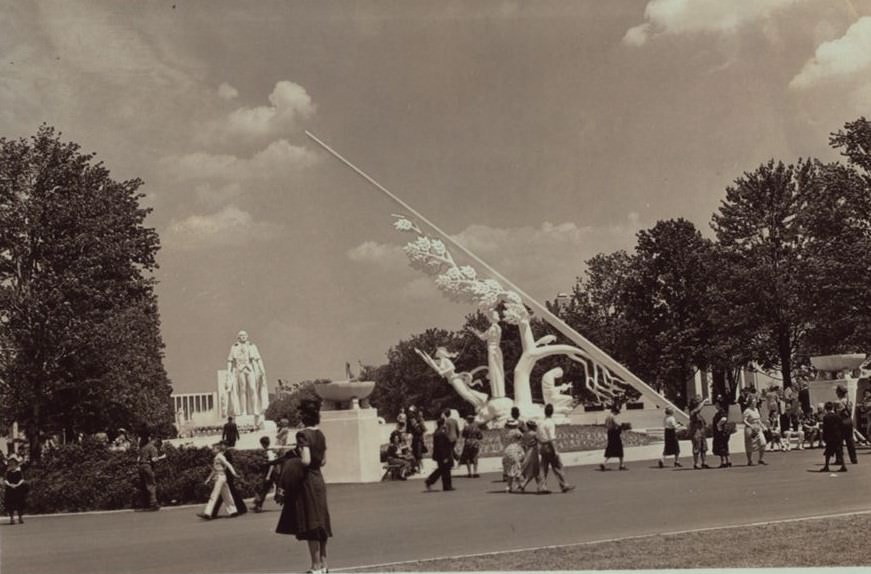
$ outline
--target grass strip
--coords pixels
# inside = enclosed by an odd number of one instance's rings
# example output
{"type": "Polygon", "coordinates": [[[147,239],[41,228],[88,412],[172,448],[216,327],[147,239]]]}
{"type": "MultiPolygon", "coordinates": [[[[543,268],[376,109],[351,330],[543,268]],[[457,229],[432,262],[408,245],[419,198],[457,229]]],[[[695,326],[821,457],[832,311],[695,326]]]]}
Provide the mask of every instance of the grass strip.
{"type": "Polygon", "coordinates": [[[615,541],[456,558],[418,561],[368,569],[348,569],[354,572],[448,572],[471,571],[612,570],[655,569],[724,568],[834,567],[869,566],[871,559],[867,534],[871,528],[871,513],[833,518],[824,518],[666,535],[658,535],[615,541]]]}

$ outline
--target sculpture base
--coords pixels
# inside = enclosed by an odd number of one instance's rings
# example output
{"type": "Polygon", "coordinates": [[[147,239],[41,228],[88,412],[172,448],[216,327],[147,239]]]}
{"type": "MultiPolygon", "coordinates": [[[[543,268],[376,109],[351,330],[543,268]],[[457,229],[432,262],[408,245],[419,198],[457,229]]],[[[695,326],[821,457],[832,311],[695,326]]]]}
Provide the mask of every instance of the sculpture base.
{"type": "Polygon", "coordinates": [[[362,409],[321,411],[321,421],[319,427],[325,436],[327,444],[327,464],[322,471],[325,481],[329,483],[350,483],[379,482],[383,471],[380,460],[381,435],[376,408],[362,409]]]}

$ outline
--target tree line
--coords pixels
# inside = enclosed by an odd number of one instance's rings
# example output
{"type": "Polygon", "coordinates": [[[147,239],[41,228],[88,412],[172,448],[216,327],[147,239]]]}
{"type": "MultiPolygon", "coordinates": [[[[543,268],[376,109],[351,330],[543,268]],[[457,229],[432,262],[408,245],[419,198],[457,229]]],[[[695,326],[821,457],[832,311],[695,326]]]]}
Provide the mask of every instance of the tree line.
{"type": "MultiPolygon", "coordinates": [[[[686,383],[699,368],[712,372],[715,393],[735,392],[739,370],[750,364],[782,373],[783,386],[790,386],[807,372],[810,355],[865,351],[871,346],[871,125],[863,116],[830,136],[830,144],[845,160],[826,163],[816,159],[799,159],[789,164],[773,159],[735,178],[712,217],[709,234],[704,234],[686,219],[668,219],[638,233],[634,250],[600,254],[586,261],[566,303],[548,302],[548,307],[574,328],[676,404],[686,405],[686,383]]],[[[466,326],[484,327],[487,321],[476,313],[457,331],[430,329],[400,342],[387,352],[388,363],[372,370],[378,385],[372,401],[393,415],[402,407],[414,403],[433,414],[444,407],[468,409],[413,352],[414,347],[432,349],[440,344],[462,352],[457,362],[458,370],[467,370],[486,363],[484,347],[469,336],[466,326]]],[[[503,348],[509,384],[512,365],[519,354],[519,340],[509,325],[503,325],[503,348]]],[[[572,364],[563,364],[567,381],[576,381],[576,394],[584,395],[583,374],[572,364]]],[[[559,335],[540,322],[535,330],[559,335]]]]}

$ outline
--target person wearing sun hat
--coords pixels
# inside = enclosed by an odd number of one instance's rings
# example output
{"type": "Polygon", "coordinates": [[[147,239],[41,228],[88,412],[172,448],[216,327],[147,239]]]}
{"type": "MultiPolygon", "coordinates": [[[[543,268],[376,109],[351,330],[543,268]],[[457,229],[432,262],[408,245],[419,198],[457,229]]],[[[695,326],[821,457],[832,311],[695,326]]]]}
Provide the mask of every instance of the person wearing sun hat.
{"type": "Polygon", "coordinates": [[[27,485],[23,477],[19,459],[16,455],[11,455],[8,460],[8,464],[4,480],[4,507],[10,518],[10,524],[15,524],[15,516],[16,512],[18,516],[18,523],[23,525],[23,511],[25,506],[27,491],[27,485]]]}

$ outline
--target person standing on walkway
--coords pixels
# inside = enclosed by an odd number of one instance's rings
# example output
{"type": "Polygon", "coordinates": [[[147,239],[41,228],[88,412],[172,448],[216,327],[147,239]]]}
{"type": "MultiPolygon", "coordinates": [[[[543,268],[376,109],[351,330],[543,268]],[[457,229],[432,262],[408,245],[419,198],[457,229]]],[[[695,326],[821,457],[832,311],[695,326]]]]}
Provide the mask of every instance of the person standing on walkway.
{"type": "Polygon", "coordinates": [[[433,450],[432,457],[438,467],[426,478],[425,483],[427,490],[431,490],[433,484],[441,478],[443,491],[452,491],[451,470],[454,463],[454,450],[448,433],[446,419],[443,415],[437,422],[437,427],[433,435],[433,450]]]}
{"type": "Polygon", "coordinates": [[[677,468],[682,466],[679,461],[680,448],[677,433],[678,428],[682,426],[675,418],[673,409],[670,407],[666,407],[663,423],[664,429],[664,445],[662,455],[658,462],[659,468],[664,468],[666,456],[674,456],[673,466],[677,468]]]}
{"type": "Polygon", "coordinates": [[[575,488],[566,481],[562,462],[556,447],[556,426],[552,418],[554,408],[552,404],[548,403],[545,407],[544,411],[545,417],[538,429],[538,437],[541,460],[543,491],[549,492],[547,483],[548,477],[548,471],[552,468],[554,473],[557,477],[560,488],[563,493],[569,492],[575,488]]]}
{"type": "Polygon", "coordinates": [[[238,515],[237,509],[227,481],[227,473],[231,473],[234,477],[238,477],[237,471],[227,459],[224,453],[226,446],[223,442],[219,442],[213,448],[215,455],[212,462],[211,471],[205,483],[213,482],[212,492],[203,512],[197,515],[201,518],[208,520],[212,519],[219,498],[231,518],[238,515]]]}
{"type": "MultiPolygon", "coordinates": [[[[330,515],[327,503],[327,493],[325,483],[320,469],[326,464],[326,438],[319,428],[320,416],[320,402],[313,400],[303,400],[300,405],[300,418],[305,428],[297,433],[296,438],[299,459],[305,471],[298,489],[298,493],[291,495],[291,500],[285,500],[276,530],[277,534],[294,534],[298,540],[305,540],[309,547],[312,574],[323,574],[328,571],[327,562],[327,539],[332,536],[330,515]]],[[[292,468],[290,461],[286,466],[292,468]]]]}
{"type": "Polygon", "coordinates": [[[853,402],[848,398],[848,390],[843,385],[838,385],[835,390],[838,400],[835,406],[836,413],[840,415],[842,423],[842,439],[847,451],[851,464],[858,464],[854,434],[853,412],[854,408],[853,402]]]}
{"type": "Polygon", "coordinates": [[[253,511],[256,513],[262,512],[262,508],[266,498],[274,483],[275,463],[277,457],[274,451],[270,447],[270,440],[268,436],[262,436],[259,442],[266,458],[266,462],[260,469],[261,473],[255,494],[253,511]]]}
{"type": "Polygon", "coordinates": [[[468,415],[466,418],[466,424],[462,431],[463,443],[462,453],[460,459],[460,464],[467,466],[467,473],[469,478],[478,478],[478,461],[480,448],[480,444],[483,439],[483,433],[475,421],[474,415],[468,415]]]}
{"type": "Polygon", "coordinates": [[[233,417],[229,416],[225,425],[223,426],[222,441],[228,448],[233,448],[240,437],[239,431],[233,417]]]}
{"type": "Polygon", "coordinates": [[[27,491],[28,486],[23,477],[21,466],[16,455],[9,456],[7,467],[4,478],[4,508],[10,519],[10,524],[15,524],[15,516],[16,512],[18,516],[18,523],[23,525],[23,512],[25,507],[27,491]]]}
{"type": "Polygon", "coordinates": [[[423,455],[425,451],[424,436],[426,431],[425,422],[421,413],[413,404],[409,408],[409,414],[408,429],[411,435],[411,452],[415,461],[414,464],[413,473],[421,472],[423,455]]]}
{"type": "Polygon", "coordinates": [[[698,397],[694,397],[689,404],[690,411],[689,416],[688,434],[692,443],[694,469],[705,469],[710,468],[706,461],[707,446],[706,433],[707,424],[701,413],[704,406],[711,403],[707,398],[703,400],[698,397]]]}
{"type": "Polygon", "coordinates": [[[712,428],[713,426],[713,454],[720,457],[721,462],[719,468],[727,468],[732,466],[730,459],[729,441],[731,434],[731,426],[728,420],[728,402],[721,396],[717,402],[717,411],[713,418],[712,428]]]}
{"type": "Polygon", "coordinates": [[[459,458],[456,448],[457,443],[460,437],[460,433],[459,424],[457,420],[451,416],[451,409],[444,409],[442,416],[444,419],[446,432],[451,444],[453,451],[453,455],[455,460],[459,458]]]}
{"type": "Polygon", "coordinates": [[[623,430],[623,424],[617,419],[620,412],[620,404],[615,401],[611,407],[610,413],[605,420],[605,426],[607,434],[607,443],[604,455],[604,460],[600,465],[600,470],[604,471],[608,470],[607,463],[610,458],[618,458],[619,462],[619,470],[629,470],[624,464],[624,452],[621,434],[623,430]]]}
{"type": "Polygon", "coordinates": [[[155,463],[166,458],[166,454],[160,454],[159,450],[162,445],[162,440],[159,438],[151,438],[140,450],[138,461],[138,468],[140,483],[140,490],[142,497],[143,504],[146,510],[156,511],[161,509],[157,500],[156,491],[156,485],[154,467],[155,463]]]}
{"type": "Polygon", "coordinates": [[[829,472],[829,463],[831,458],[834,458],[836,463],[840,465],[839,472],[847,472],[843,454],[843,432],[844,426],[841,419],[841,415],[835,412],[835,405],[831,402],[825,402],[825,413],[822,423],[822,434],[825,445],[824,457],[826,462],[820,472],[829,472]]]}
{"type": "Polygon", "coordinates": [[[752,456],[754,452],[758,452],[758,461],[761,466],[767,464],[763,459],[766,448],[766,442],[764,434],[764,428],[759,410],[759,405],[762,404],[762,399],[748,403],[747,408],[743,412],[745,451],[747,458],[747,466],[753,466],[752,456]]]}

